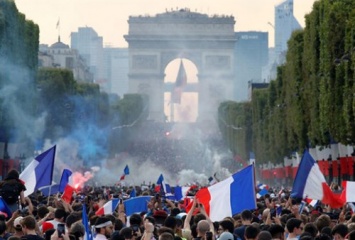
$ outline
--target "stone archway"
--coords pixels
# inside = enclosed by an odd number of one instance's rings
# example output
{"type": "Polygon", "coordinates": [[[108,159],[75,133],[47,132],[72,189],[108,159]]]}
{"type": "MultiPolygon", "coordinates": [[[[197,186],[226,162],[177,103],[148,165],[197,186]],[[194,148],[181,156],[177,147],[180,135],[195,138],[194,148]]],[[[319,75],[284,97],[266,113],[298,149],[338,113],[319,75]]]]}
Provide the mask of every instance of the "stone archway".
{"type": "Polygon", "coordinates": [[[234,47],[236,40],[234,29],[235,19],[231,16],[210,16],[184,9],[176,11],[167,12],[153,16],[145,16],[129,17],[129,34],[124,36],[129,45],[129,93],[146,93],[149,97],[150,119],[157,121],[164,121],[164,93],[166,89],[164,82],[165,75],[164,71],[169,62],[177,58],[186,58],[193,62],[196,66],[198,70],[198,77],[199,81],[196,90],[199,96],[198,108],[198,119],[201,120],[214,118],[217,112],[218,106],[221,101],[232,99],[234,72],[233,68],[234,62],[234,47]]]}

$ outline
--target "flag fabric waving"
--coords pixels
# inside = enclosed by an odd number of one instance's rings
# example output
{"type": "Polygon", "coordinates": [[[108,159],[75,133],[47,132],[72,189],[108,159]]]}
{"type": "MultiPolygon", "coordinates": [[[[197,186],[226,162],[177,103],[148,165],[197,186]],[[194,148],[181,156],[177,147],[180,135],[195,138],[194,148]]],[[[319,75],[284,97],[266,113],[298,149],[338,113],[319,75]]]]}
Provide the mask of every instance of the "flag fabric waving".
{"type": "MultiPolygon", "coordinates": [[[[170,196],[174,196],[171,194],[171,188],[169,184],[165,183],[164,179],[163,174],[161,174],[158,179],[157,182],[158,185],[155,187],[155,191],[160,193],[162,197],[170,196]]],[[[174,198],[176,197],[172,197],[174,198]]]]}
{"type": "Polygon", "coordinates": [[[128,199],[123,202],[125,210],[126,215],[129,216],[135,213],[140,212],[147,212],[148,210],[147,203],[150,201],[151,197],[152,196],[141,196],[137,197],[128,199]]]}
{"type": "Polygon", "coordinates": [[[126,175],[129,175],[130,171],[129,173],[129,168],[127,164],[124,169],[124,173],[123,174],[120,178],[120,180],[124,180],[126,175]]]}
{"type": "Polygon", "coordinates": [[[75,190],[73,186],[73,182],[72,173],[69,169],[64,169],[62,175],[59,187],[59,191],[63,193],[61,197],[65,202],[69,203],[71,202],[73,193],[75,190]]]}
{"type": "Polygon", "coordinates": [[[59,192],[59,184],[51,184],[53,185],[41,187],[37,190],[40,190],[42,192],[43,196],[46,196],[47,197],[51,195],[56,194],[59,192]]]}
{"type": "Polygon", "coordinates": [[[24,183],[27,190],[25,192],[25,196],[28,196],[41,187],[51,185],[52,183],[53,171],[55,158],[56,146],[53,147],[44,152],[36,157],[31,162],[24,170],[20,175],[20,178],[24,183]]]}
{"type": "Polygon", "coordinates": [[[174,88],[171,94],[172,94],[172,103],[175,103],[180,104],[181,102],[181,96],[183,91],[183,87],[187,84],[187,77],[185,69],[183,63],[183,61],[181,60],[177,77],[174,88]]]}
{"type": "Polygon", "coordinates": [[[59,190],[60,192],[64,192],[65,187],[69,184],[69,185],[73,186],[73,182],[72,173],[69,169],[64,169],[62,173],[61,179],[60,181],[59,190]]]}
{"type": "Polygon", "coordinates": [[[187,195],[190,188],[191,187],[187,187],[175,186],[174,188],[174,192],[175,200],[178,201],[179,201],[185,198],[187,195]]]}
{"type": "Polygon", "coordinates": [[[92,234],[90,230],[88,219],[88,217],[86,211],[86,206],[87,205],[83,204],[82,215],[82,222],[85,228],[85,233],[84,240],[93,240],[93,238],[92,234]]]}
{"type": "Polygon", "coordinates": [[[136,197],[136,192],[135,188],[133,188],[130,193],[130,198],[132,198],[136,197]]]}
{"type": "Polygon", "coordinates": [[[212,221],[219,221],[228,216],[232,216],[241,212],[246,209],[256,209],[255,187],[254,176],[254,165],[249,165],[238,172],[233,174],[232,176],[224,180],[206,188],[202,188],[197,192],[196,197],[199,201],[199,202],[203,204],[206,211],[212,221]]]}
{"type": "Polygon", "coordinates": [[[344,203],[355,202],[355,182],[353,181],[343,181],[342,184],[343,190],[341,196],[341,198],[344,203]]]}
{"type": "Polygon", "coordinates": [[[117,207],[119,203],[119,199],[118,198],[114,198],[112,199],[106,203],[105,203],[103,207],[102,207],[98,210],[97,210],[95,214],[99,216],[108,214],[112,214],[115,210],[117,207]]]}
{"type": "Polygon", "coordinates": [[[291,195],[293,197],[303,198],[307,197],[313,200],[319,200],[326,204],[330,205],[333,208],[338,208],[342,206],[343,202],[340,197],[333,193],[328,185],[325,180],[324,176],[321,172],[318,165],[308,151],[306,150],[303,155],[297,171],[295,179],[293,185],[291,195]]]}
{"type": "Polygon", "coordinates": [[[4,199],[0,196],[0,210],[1,212],[6,214],[7,216],[4,217],[9,218],[12,216],[12,212],[6,203],[4,199]]]}

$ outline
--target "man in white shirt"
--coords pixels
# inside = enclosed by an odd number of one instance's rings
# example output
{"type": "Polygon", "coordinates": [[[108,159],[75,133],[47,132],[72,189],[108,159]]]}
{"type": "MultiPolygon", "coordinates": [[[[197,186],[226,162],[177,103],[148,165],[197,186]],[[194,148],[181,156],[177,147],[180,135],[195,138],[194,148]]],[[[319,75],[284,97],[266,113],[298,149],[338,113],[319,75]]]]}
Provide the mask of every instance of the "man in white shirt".
{"type": "Polygon", "coordinates": [[[114,227],[110,219],[106,217],[100,217],[96,220],[95,225],[96,236],[94,238],[94,240],[107,240],[111,235],[113,231],[114,227]]]}

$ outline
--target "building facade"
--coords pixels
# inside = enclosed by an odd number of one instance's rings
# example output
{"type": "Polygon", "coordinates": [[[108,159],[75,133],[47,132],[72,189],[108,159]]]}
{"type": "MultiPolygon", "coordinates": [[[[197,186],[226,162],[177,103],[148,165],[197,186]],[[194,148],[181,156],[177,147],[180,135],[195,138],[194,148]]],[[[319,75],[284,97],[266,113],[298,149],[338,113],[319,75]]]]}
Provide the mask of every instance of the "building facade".
{"type": "Polygon", "coordinates": [[[235,66],[234,64],[235,72],[234,97],[235,101],[248,101],[248,82],[262,82],[266,81],[262,77],[263,68],[268,65],[268,32],[246,31],[248,32],[237,32],[235,33],[237,41],[235,45],[235,66]]]}
{"type": "Polygon", "coordinates": [[[39,67],[51,67],[67,69],[72,70],[74,78],[76,81],[80,82],[93,83],[93,76],[89,69],[84,60],[78,53],[76,50],[72,49],[67,45],[58,40],[59,41],[49,46],[42,43],[39,48],[38,59],[38,63],[39,67]]]}
{"type": "Polygon", "coordinates": [[[94,82],[100,85],[100,90],[106,91],[109,89],[107,76],[105,76],[104,54],[103,45],[103,38],[99,36],[93,28],[89,27],[79,27],[77,32],[71,32],[71,48],[76,49],[83,58],[88,66],[94,77],[94,82]]]}

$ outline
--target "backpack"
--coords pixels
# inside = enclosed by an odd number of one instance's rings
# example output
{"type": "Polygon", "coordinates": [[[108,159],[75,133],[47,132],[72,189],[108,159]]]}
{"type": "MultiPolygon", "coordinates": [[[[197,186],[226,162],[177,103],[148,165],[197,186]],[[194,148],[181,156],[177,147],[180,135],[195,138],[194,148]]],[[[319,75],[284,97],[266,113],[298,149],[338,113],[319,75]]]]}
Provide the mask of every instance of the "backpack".
{"type": "Polygon", "coordinates": [[[17,202],[18,201],[19,193],[18,187],[17,184],[4,183],[0,188],[0,196],[4,199],[7,204],[13,204],[17,202]]]}

